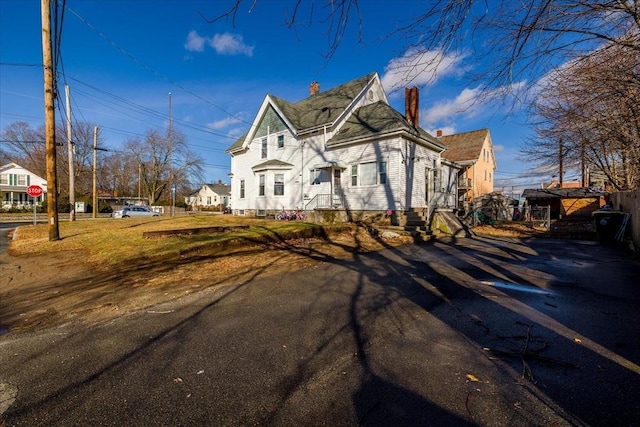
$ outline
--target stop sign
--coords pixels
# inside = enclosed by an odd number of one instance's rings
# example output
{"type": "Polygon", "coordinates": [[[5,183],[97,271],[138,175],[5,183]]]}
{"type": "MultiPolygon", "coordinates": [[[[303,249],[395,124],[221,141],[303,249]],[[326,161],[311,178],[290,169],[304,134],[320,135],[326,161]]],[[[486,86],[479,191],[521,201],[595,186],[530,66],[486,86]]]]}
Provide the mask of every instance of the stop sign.
{"type": "Polygon", "coordinates": [[[41,187],[37,185],[32,185],[28,186],[26,191],[29,196],[36,197],[42,195],[43,191],[42,187],[41,187]]]}

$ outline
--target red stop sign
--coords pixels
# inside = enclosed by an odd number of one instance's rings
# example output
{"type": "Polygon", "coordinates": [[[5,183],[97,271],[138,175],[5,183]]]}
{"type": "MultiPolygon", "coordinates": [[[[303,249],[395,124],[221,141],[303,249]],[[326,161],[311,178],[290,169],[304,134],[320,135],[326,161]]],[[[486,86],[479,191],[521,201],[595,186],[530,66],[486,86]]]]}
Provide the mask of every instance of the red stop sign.
{"type": "Polygon", "coordinates": [[[26,191],[29,196],[36,197],[42,195],[43,191],[42,187],[41,187],[37,185],[32,185],[28,186],[26,191]]]}

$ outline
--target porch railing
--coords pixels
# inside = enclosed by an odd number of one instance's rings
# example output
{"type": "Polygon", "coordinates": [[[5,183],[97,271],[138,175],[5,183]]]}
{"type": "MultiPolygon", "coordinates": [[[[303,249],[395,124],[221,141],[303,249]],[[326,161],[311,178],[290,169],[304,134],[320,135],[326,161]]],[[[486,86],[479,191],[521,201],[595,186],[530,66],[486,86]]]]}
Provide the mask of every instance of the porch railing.
{"type": "Polygon", "coordinates": [[[304,205],[304,210],[323,209],[332,209],[344,207],[347,205],[345,195],[321,194],[317,194],[308,202],[304,205]]]}

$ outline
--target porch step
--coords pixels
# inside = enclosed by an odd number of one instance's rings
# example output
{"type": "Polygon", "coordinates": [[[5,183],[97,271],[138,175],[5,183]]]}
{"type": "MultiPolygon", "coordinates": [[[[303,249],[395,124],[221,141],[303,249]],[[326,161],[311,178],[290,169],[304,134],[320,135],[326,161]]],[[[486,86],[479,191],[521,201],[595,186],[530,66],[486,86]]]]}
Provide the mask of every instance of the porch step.
{"type": "Polygon", "coordinates": [[[406,231],[429,232],[428,219],[420,212],[410,210],[404,212],[404,228],[406,231]]]}

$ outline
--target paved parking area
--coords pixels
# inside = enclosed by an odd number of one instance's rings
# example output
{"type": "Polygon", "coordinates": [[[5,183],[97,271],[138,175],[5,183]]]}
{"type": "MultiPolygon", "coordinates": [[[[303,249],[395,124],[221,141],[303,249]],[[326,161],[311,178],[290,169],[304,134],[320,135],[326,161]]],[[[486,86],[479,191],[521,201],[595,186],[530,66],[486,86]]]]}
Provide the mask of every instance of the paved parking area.
{"type": "Polygon", "coordinates": [[[0,336],[0,410],[7,425],[186,425],[476,425],[499,426],[561,425],[638,425],[640,386],[640,262],[626,253],[590,242],[533,239],[525,242],[496,238],[472,238],[393,248],[348,259],[329,259],[279,276],[257,275],[241,281],[231,279],[224,285],[98,325],[69,324],[43,331],[0,336]]]}

